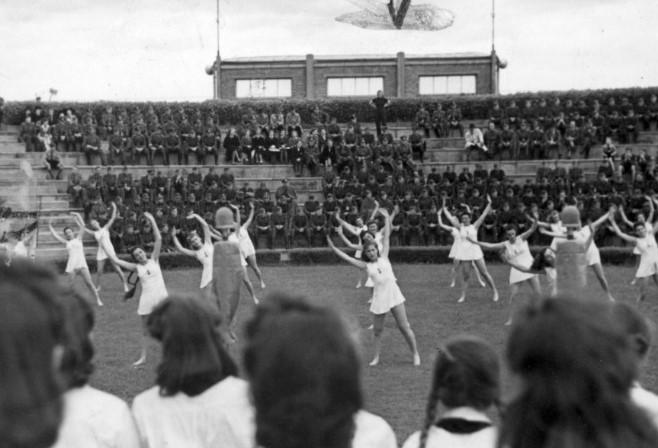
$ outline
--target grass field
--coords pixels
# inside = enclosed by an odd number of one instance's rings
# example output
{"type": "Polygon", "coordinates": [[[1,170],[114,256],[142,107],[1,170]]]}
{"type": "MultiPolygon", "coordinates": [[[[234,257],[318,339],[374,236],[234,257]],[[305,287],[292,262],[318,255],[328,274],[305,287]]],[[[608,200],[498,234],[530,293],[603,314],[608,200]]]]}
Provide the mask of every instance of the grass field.
{"type": "MultiPolygon", "coordinates": [[[[423,423],[426,396],[429,389],[433,359],[437,346],[451,336],[465,333],[478,335],[491,342],[502,356],[508,328],[504,326],[509,312],[507,304],[508,288],[506,284],[509,269],[501,265],[494,265],[489,268],[501,292],[502,305],[492,305],[490,291],[480,288],[473,280],[470,295],[464,304],[456,304],[459,290],[449,288],[451,268],[447,265],[398,265],[394,267],[401,288],[407,300],[407,312],[418,341],[423,364],[420,368],[414,368],[407,348],[391,317],[387,321],[383,344],[382,363],[376,368],[367,367],[371,346],[371,337],[367,329],[371,322],[367,303],[368,291],[355,288],[358,271],[348,266],[333,266],[262,267],[267,289],[263,292],[257,290],[259,298],[269,291],[280,290],[310,296],[327,303],[333,303],[356,321],[361,329],[364,360],[363,379],[367,409],[384,417],[394,427],[400,443],[423,423]]],[[[97,312],[97,323],[94,336],[97,369],[92,380],[93,385],[131,401],[135,395],[153,385],[159,356],[157,344],[152,342],[150,362],[143,368],[134,369],[131,364],[138,358],[140,329],[135,300],[125,304],[121,302],[122,289],[117,276],[109,273],[104,275],[102,297],[106,306],[97,312]]],[[[608,267],[606,271],[613,295],[619,300],[634,301],[635,291],[629,284],[633,271],[631,267],[608,267]]],[[[201,270],[165,271],[165,281],[171,294],[183,294],[197,291],[201,270]]],[[[658,392],[658,349],[653,347],[642,381],[646,388],[658,392]]],[[[642,307],[646,315],[656,320],[658,309],[658,290],[654,289],[642,307]]],[[[251,316],[254,306],[244,295],[238,317],[238,336],[242,335],[240,326],[251,316]]],[[[595,278],[590,273],[589,288],[595,295],[601,291],[595,278]]],[[[512,381],[506,372],[504,379],[506,393],[510,392],[512,381]]],[[[236,359],[241,360],[239,343],[230,350],[236,359]]],[[[79,279],[76,287],[85,292],[83,283],[79,279]]]]}

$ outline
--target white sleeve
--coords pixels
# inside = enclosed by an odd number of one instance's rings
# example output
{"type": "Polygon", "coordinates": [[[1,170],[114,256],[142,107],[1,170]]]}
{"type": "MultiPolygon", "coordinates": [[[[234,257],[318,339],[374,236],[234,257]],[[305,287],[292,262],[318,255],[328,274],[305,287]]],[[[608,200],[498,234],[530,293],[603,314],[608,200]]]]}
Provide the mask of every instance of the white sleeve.
{"type": "Polygon", "coordinates": [[[415,432],[409,436],[402,446],[402,448],[417,448],[419,445],[420,436],[420,432],[415,432]]]}

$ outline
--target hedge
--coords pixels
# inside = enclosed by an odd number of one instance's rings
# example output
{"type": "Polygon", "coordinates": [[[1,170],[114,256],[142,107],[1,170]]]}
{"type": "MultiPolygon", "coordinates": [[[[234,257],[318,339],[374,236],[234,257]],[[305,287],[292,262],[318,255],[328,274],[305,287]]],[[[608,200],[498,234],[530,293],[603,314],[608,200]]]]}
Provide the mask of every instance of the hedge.
{"type": "MultiPolygon", "coordinates": [[[[342,123],[348,122],[352,113],[356,113],[361,122],[374,122],[373,109],[365,98],[346,98],[344,99],[323,99],[313,100],[299,99],[277,100],[222,100],[218,101],[210,100],[202,103],[182,102],[171,103],[165,102],[55,102],[43,103],[45,107],[60,111],[70,107],[76,111],[91,108],[98,119],[106,107],[133,109],[139,107],[144,110],[151,105],[160,114],[166,106],[175,109],[182,107],[187,111],[201,109],[204,115],[210,112],[218,119],[221,125],[238,125],[243,115],[250,109],[257,112],[261,109],[270,112],[281,107],[285,112],[294,106],[299,113],[304,123],[310,123],[313,111],[316,106],[342,123]]],[[[389,122],[406,122],[413,121],[421,103],[427,105],[432,109],[437,101],[447,106],[450,102],[455,101],[462,111],[464,119],[486,119],[494,101],[498,100],[505,104],[515,99],[520,108],[527,99],[535,101],[541,98],[560,98],[563,104],[568,98],[576,102],[584,99],[589,106],[596,98],[604,106],[610,97],[615,97],[618,103],[622,97],[628,97],[632,104],[636,103],[637,98],[642,97],[648,100],[651,94],[658,94],[658,87],[643,88],[585,90],[579,91],[527,92],[504,95],[443,96],[428,98],[392,98],[392,105],[387,110],[389,122]]],[[[35,102],[7,102],[5,110],[6,122],[16,126],[22,122],[25,109],[34,107],[35,102]]]]}
{"type": "MultiPolygon", "coordinates": [[[[258,251],[258,262],[260,266],[303,265],[336,265],[345,263],[328,248],[313,248],[311,249],[294,249],[286,252],[290,258],[289,262],[281,262],[281,255],[285,251],[277,250],[266,250],[258,251]]],[[[449,264],[453,262],[448,257],[451,246],[429,247],[393,247],[390,251],[390,259],[393,263],[410,264],[449,264]]],[[[610,265],[632,265],[635,261],[631,247],[605,247],[599,249],[603,263],[610,265]]],[[[179,253],[168,253],[160,255],[160,263],[163,269],[167,270],[196,268],[200,269],[200,265],[196,259],[179,253]]],[[[501,263],[500,258],[497,251],[484,250],[486,262],[501,263]]],[[[59,272],[63,272],[66,266],[66,260],[60,260],[54,263],[59,272]]],[[[96,268],[96,262],[95,257],[87,260],[89,267],[93,272],[96,268]]],[[[532,253],[536,253],[542,248],[532,247],[532,253]]],[[[121,256],[125,261],[134,261],[128,256],[121,256]]],[[[107,266],[108,273],[112,267],[107,266]]]]}

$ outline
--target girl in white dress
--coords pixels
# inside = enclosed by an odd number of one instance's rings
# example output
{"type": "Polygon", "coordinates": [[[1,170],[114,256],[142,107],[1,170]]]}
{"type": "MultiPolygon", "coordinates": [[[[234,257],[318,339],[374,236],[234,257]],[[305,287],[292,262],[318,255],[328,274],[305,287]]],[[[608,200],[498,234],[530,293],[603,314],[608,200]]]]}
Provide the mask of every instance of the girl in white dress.
{"type": "MultiPolygon", "coordinates": [[[[637,222],[644,224],[647,232],[648,233],[652,232],[654,212],[655,212],[654,203],[655,200],[649,196],[645,196],[649,205],[650,210],[647,216],[643,213],[638,213],[637,218],[637,222]]],[[[623,205],[619,205],[618,209],[623,222],[628,226],[632,228],[635,228],[635,223],[629,220],[624,211],[623,205]]],[[[633,250],[633,254],[636,255],[636,272],[639,267],[642,258],[641,253],[636,246],[633,250]]],[[[635,285],[638,277],[634,277],[631,282],[631,285],[635,285]]]]}
{"type": "Polygon", "coordinates": [[[54,238],[61,243],[65,244],[68,252],[68,260],[65,272],[68,276],[70,286],[73,286],[74,276],[81,275],[85,283],[90,289],[96,300],[97,306],[104,306],[92,281],[85,257],[82,239],[85,231],[84,223],[78,214],[70,213],[75,219],[79,226],[79,232],[76,236],[70,227],[65,227],[63,232],[64,238],[59,235],[52,226],[52,219],[49,223],[49,229],[54,238]]]}
{"type": "Polygon", "coordinates": [[[403,444],[402,448],[438,448],[442,447],[461,448],[495,448],[498,431],[486,413],[489,408],[500,405],[500,362],[494,348],[482,339],[468,336],[452,338],[438,352],[433,371],[432,387],[429,395],[424,423],[421,430],[412,434],[403,444]],[[439,415],[440,404],[444,411],[439,415]]]}
{"type": "Polygon", "coordinates": [[[550,247],[543,247],[540,251],[533,259],[532,264],[529,266],[522,264],[515,260],[506,252],[503,253],[501,258],[503,262],[520,272],[532,274],[545,274],[547,278],[551,297],[557,297],[557,278],[555,266],[556,254],[554,250],[550,247]]]}
{"type": "Polygon", "coordinates": [[[141,284],[142,289],[139,301],[138,314],[141,318],[143,331],[141,342],[141,356],[133,365],[137,367],[146,363],[147,358],[148,336],[148,331],[146,327],[146,320],[156,305],[165,299],[168,295],[159,263],[159,257],[162,244],[162,237],[152,214],[144,211],[144,216],[150,223],[152,227],[155,239],[153,250],[150,259],[142,247],[135,247],[132,252],[132,256],[136,263],[131,263],[118,259],[114,252],[108,253],[112,261],[127,270],[132,271],[136,271],[141,284]]]}
{"type": "MultiPolygon", "coordinates": [[[[362,243],[363,245],[362,236],[363,232],[368,231],[368,227],[364,223],[363,218],[360,217],[356,219],[355,226],[348,223],[341,218],[339,209],[337,209],[335,215],[335,216],[341,227],[345,229],[358,239],[356,246],[360,246],[356,250],[354,258],[360,259],[362,254],[362,243]]],[[[377,213],[377,209],[379,208],[379,204],[375,200],[375,209],[370,217],[369,221],[373,221],[377,213]]],[[[356,288],[361,288],[364,284],[362,276],[365,274],[360,274],[359,277],[356,288]]],[[[366,278],[365,286],[370,288],[373,286],[368,278],[366,278]]],[[[355,248],[351,244],[350,247],[355,248]]]]}
{"type": "MultiPolygon", "coordinates": [[[[253,221],[254,213],[254,207],[253,202],[249,201],[250,211],[248,218],[238,229],[238,238],[241,251],[249,267],[253,270],[261,284],[261,290],[266,287],[263,281],[261,272],[258,266],[256,258],[256,250],[249,236],[248,229],[253,221]]],[[[240,214],[239,209],[234,207],[237,215],[236,221],[240,223],[240,214]]]]}
{"type": "Polygon", "coordinates": [[[370,365],[374,366],[378,364],[380,359],[381,342],[386,314],[390,311],[393,316],[413,355],[413,362],[416,366],[420,365],[420,358],[417,348],[415,336],[408,321],[404,304],[405,300],[398,285],[390,262],[388,258],[390,241],[391,221],[390,216],[385,209],[379,209],[379,213],[383,215],[385,220],[383,243],[383,250],[380,252],[375,242],[364,244],[362,261],[351,257],[335,247],[331,239],[327,238],[329,245],[338,256],[358,268],[366,271],[374,283],[373,298],[370,309],[373,316],[374,344],[374,355],[370,365]]]}
{"type": "Polygon", "coordinates": [[[461,218],[461,222],[451,215],[447,208],[443,206],[442,210],[453,226],[459,231],[460,241],[455,258],[460,262],[462,273],[462,290],[458,303],[465,302],[472,262],[474,262],[476,268],[480,271],[486,282],[493,289],[493,301],[497,302],[499,298],[498,292],[493,280],[486,267],[484,259],[484,254],[479,246],[470,242],[469,237],[473,240],[477,240],[477,232],[492,208],[491,198],[487,194],[487,206],[481,215],[475,223],[471,224],[471,215],[467,213],[462,213],[461,218]]]}
{"type": "MultiPolygon", "coordinates": [[[[510,225],[506,227],[506,232],[507,240],[499,243],[489,243],[481,242],[469,238],[469,241],[482,247],[495,250],[505,250],[505,255],[512,263],[521,265],[527,269],[531,267],[534,261],[528,245],[527,239],[532,235],[537,228],[537,221],[533,221],[532,226],[525,232],[517,236],[517,230],[516,226],[510,225]]],[[[510,292],[510,317],[505,325],[511,325],[512,321],[513,308],[514,298],[518,295],[521,285],[525,283],[529,285],[533,291],[537,296],[541,296],[541,290],[537,276],[535,274],[521,271],[511,267],[509,276],[510,292]]]]}
{"type": "MultiPolygon", "coordinates": [[[[450,233],[453,239],[453,243],[448,257],[453,260],[451,275],[451,282],[450,286],[451,288],[455,287],[457,270],[460,265],[460,261],[455,257],[459,252],[461,237],[457,228],[445,225],[442,220],[443,211],[439,209],[438,216],[438,225],[443,229],[450,233]]],[[[474,262],[471,263],[478,281],[482,287],[486,286],[485,282],[483,281],[477,268],[474,262]]]]}
{"type": "Polygon", "coordinates": [[[591,267],[607,297],[611,301],[615,301],[609,290],[609,286],[602,267],[599,250],[593,240],[595,233],[601,225],[609,219],[610,211],[602,216],[597,220],[577,229],[567,229],[567,233],[555,233],[547,231],[541,231],[546,235],[556,238],[571,238],[584,244],[586,248],[586,255],[587,265],[591,267]]]}
{"type": "Polygon", "coordinates": [[[214,249],[209,226],[202,217],[196,214],[190,214],[186,219],[196,219],[202,227],[204,232],[204,237],[203,241],[197,233],[191,233],[187,239],[192,249],[185,249],[180,243],[176,235],[176,228],[171,229],[172,240],[177,250],[184,254],[195,258],[201,263],[203,268],[200,288],[204,294],[212,280],[214,249]]]}
{"type": "Polygon", "coordinates": [[[101,227],[99,222],[94,219],[90,221],[90,227],[94,230],[85,229],[87,233],[91,234],[98,243],[96,280],[96,287],[100,292],[101,288],[101,280],[105,265],[105,262],[108,258],[113,268],[120,278],[124,286],[124,291],[128,291],[129,287],[125,277],[119,265],[112,261],[111,255],[116,255],[112,244],[110,238],[109,230],[115,221],[117,211],[116,204],[112,201],[112,214],[110,219],[105,226],[101,227]]]}
{"type": "Polygon", "coordinates": [[[612,216],[610,216],[610,221],[614,232],[621,238],[636,245],[636,247],[640,253],[640,263],[635,275],[640,284],[640,292],[637,298],[637,303],[642,301],[646,298],[650,278],[653,278],[658,286],[658,246],[654,235],[658,228],[658,224],[654,225],[649,233],[647,232],[645,223],[639,222],[635,223],[635,237],[626,234],[621,231],[612,216]]]}

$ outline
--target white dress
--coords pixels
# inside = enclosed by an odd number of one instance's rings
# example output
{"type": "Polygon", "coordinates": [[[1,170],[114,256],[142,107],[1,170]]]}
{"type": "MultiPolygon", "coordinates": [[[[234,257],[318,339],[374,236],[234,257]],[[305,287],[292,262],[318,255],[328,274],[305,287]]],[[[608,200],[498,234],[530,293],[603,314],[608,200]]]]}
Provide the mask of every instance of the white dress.
{"type": "Polygon", "coordinates": [[[390,311],[392,308],[405,302],[405,299],[401,292],[396,280],[390,261],[386,258],[380,256],[377,261],[368,263],[366,266],[369,277],[372,281],[374,286],[373,295],[370,311],[374,314],[384,314],[390,311]]]}
{"type": "Polygon", "coordinates": [[[92,233],[98,244],[97,261],[101,261],[109,258],[109,254],[115,255],[115,252],[112,243],[111,243],[109,231],[104,227],[92,233]],[[105,248],[107,248],[107,253],[105,248]]]}
{"type": "Polygon", "coordinates": [[[449,258],[454,259],[456,256],[458,254],[461,240],[461,237],[459,233],[459,230],[454,227],[451,227],[451,233],[453,240],[453,241],[449,255],[449,258]]]}
{"type": "Polygon", "coordinates": [[[460,242],[459,247],[455,256],[455,259],[462,261],[470,261],[482,259],[484,255],[480,247],[476,244],[471,243],[467,238],[469,237],[472,239],[477,241],[477,230],[473,224],[466,226],[461,226],[459,230],[460,238],[460,242]]]}
{"type": "MultiPolygon", "coordinates": [[[[650,223],[646,222],[644,224],[647,236],[648,235],[650,234],[653,235],[653,227],[650,223]]],[[[635,247],[633,250],[633,254],[638,255],[642,254],[641,253],[638,247],[635,247]]]]}
{"type": "Polygon", "coordinates": [[[200,288],[203,288],[209,284],[212,280],[213,267],[214,245],[211,243],[205,243],[199,250],[195,251],[195,256],[201,263],[203,267],[202,276],[201,281],[200,288]]]}
{"type": "MultiPolygon", "coordinates": [[[[556,222],[558,223],[551,223],[550,225],[550,229],[552,233],[559,234],[563,235],[567,233],[567,228],[562,225],[561,221],[556,222]]],[[[554,237],[551,243],[550,248],[554,251],[556,251],[558,242],[561,238],[554,237]]]]}
{"type": "MultiPolygon", "coordinates": [[[[380,255],[383,249],[383,232],[379,231],[375,234],[375,236],[374,240],[377,245],[380,255]]],[[[369,275],[365,284],[365,287],[374,287],[374,283],[369,275]]],[[[357,258],[361,259],[361,251],[358,251],[359,257],[357,258]]]]}
{"type": "MultiPolygon", "coordinates": [[[[427,439],[426,448],[495,448],[497,440],[498,434],[497,428],[491,424],[491,420],[483,413],[471,408],[464,407],[447,411],[442,417],[445,419],[459,419],[471,422],[476,422],[491,425],[472,433],[463,434],[450,432],[437,426],[430,427],[427,439]]],[[[420,430],[410,436],[401,447],[404,448],[416,448],[419,446],[420,434],[420,430]]]]}
{"type": "Polygon", "coordinates": [[[241,264],[244,268],[248,265],[246,261],[246,259],[242,251],[242,249],[240,245],[240,240],[236,233],[234,232],[229,235],[228,241],[231,241],[235,243],[240,247],[240,252],[241,264]]]}
{"type": "Polygon", "coordinates": [[[640,278],[648,277],[652,276],[658,272],[658,246],[655,238],[652,233],[647,235],[643,238],[636,241],[636,248],[640,254],[640,262],[635,277],[640,278]]]}
{"type": "Polygon", "coordinates": [[[145,265],[137,264],[137,273],[140,280],[142,289],[138,309],[138,315],[146,315],[150,314],[156,305],[163,300],[167,298],[168,294],[165,285],[160,266],[154,260],[149,258],[145,265]]]}
{"type": "Polygon", "coordinates": [[[256,253],[255,248],[250,238],[247,230],[242,227],[239,228],[238,237],[239,241],[240,249],[245,259],[253,255],[256,253]]]}
{"type": "MultiPolygon", "coordinates": [[[[600,257],[600,253],[596,245],[593,240],[586,251],[586,261],[588,266],[596,265],[601,263],[600,257]]],[[[585,244],[589,238],[592,232],[590,226],[586,226],[578,231],[574,232],[574,240],[585,244]]]]}
{"type": "Polygon", "coordinates": [[[13,249],[13,257],[16,258],[20,258],[27,259],[28,257],[28,251],[23,241],[18,241],[15,245],[13,249]]]}
{"type": "MultiPolygon", "coordinates": [[[[529,268],[532,264],[534,260],[531,254],[527,240],[517,237],[514,243],[512,244],[508,241],[505,242],[505,251],[513,263],[529,268]]],[[[536,276],[533,274],[520,271],[512,267],[510,270],[509,281],[509,285],[519,283],[532,278],[536,276]]]]}
{"type": "Polygon", "coordinates": [[[658,430],[658,397],[653,393],[642,388],[640,384],[636,382],[632,387],[630,391],[631,399],[637,406],[644,410],[653,424],[658,430]]]}
{"type": "Polygon", "coordinates": [[[88,269],[88,266],[85,257],[82,241],[76,237],[66,242],[66,247],[68,254],[68,260],[65,272],[70,273],[74,272],[79,269],[88,269]]]}
{"type": "Polygon", "coordinates": [[[140,448],[139,440],[136,426],[128,405],[123,400],[87,385],[67,391],[64,395],[64,415],[57,441],[52,448],[140,448]]]}

